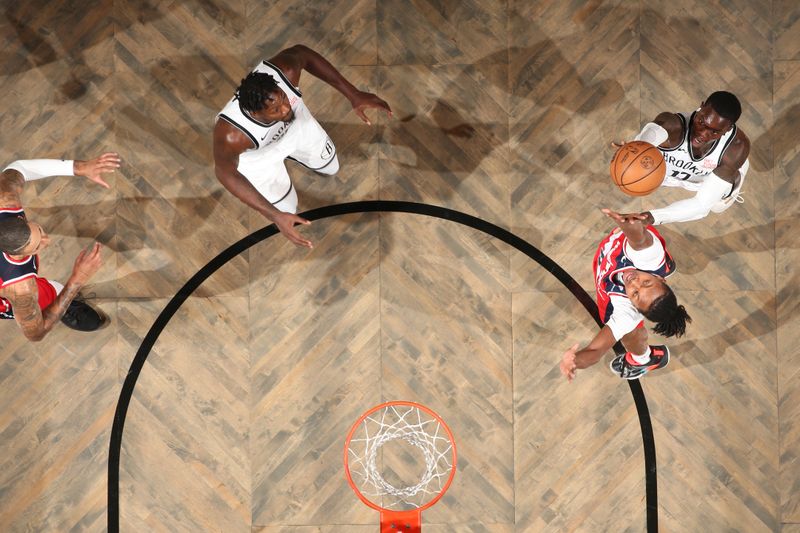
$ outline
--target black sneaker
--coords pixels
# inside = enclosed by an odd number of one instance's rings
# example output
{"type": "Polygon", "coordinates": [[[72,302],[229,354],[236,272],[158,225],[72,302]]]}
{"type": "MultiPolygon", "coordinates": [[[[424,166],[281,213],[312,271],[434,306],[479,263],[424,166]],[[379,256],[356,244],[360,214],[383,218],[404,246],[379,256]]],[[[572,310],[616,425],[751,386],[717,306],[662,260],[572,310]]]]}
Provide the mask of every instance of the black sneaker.
{"type": "Polygon", "coordinates": [[[612,371],[623,379],[631,380],[638,379],[645,374],[651,371],[664,367],[668,364],[670,356],[669,349],[664,345],[658,345],[656,346],[650,345],[651,350],[650,359],[646,364],[638,364],[627,357],[631,353],[616,356],[610,363],[610,367],[612,371]]]}
{"type": "Polygon", "coordinates": [[[87,304],[82,298],[76,297],[71,303],[61,319],[61,322],[68,327],[75,330],[87,332],[97,330],[104,326],[108,321],[107,317],[87,304]]]}

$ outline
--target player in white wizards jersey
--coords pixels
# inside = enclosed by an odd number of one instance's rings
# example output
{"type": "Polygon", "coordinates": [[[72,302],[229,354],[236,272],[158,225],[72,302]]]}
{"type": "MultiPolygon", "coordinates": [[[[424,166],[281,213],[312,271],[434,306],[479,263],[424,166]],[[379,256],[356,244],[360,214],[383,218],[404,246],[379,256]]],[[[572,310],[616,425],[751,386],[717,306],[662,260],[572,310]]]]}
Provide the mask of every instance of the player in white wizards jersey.
{"type": "Polygon", "coordinates": [[[749,165],[750,140],[736,124],[741,112],[741,105],[734,94],[723,91],[713,92],[694,113],[661,113],[651,122],[645,125],[635,140],[644,140],[660,148],[666,163],[666,175],[662,186],[681,187],[696,193],[693,197],[673,203],[664,208],[656,209],[640,214],[646,223],[655,225],[664,223],[689,221],[703,218],[710,212],[720,213],[732,205],[739,197],[749,165]]]}
{"type": "Polygon", "coordinates": [[[218,115],[214,130],[214,155],[216,176],[223,185],[239,199],[265,216],[291,241],[297,245],[312,247],[312,243],[306,239],[293,227],[297,224],[309,224],[307,220],[296,215],[297,197],[284,163],[287,157],[319,173],[331,175],[338,171],[339,164],[335,146],[325,131],[313,117],[304,102],[298,86],[301,72],[305,70],[337,89],[347,98],[360,118],[369,125],[365,110],[371,108],[383,109],[391,118],[391,110],[387,103],[375,95],[358,90],[318,53],[303,45],[297,45],[280,52],[272,58],[261,62],[241,83],[235,95],[218,115]]]}

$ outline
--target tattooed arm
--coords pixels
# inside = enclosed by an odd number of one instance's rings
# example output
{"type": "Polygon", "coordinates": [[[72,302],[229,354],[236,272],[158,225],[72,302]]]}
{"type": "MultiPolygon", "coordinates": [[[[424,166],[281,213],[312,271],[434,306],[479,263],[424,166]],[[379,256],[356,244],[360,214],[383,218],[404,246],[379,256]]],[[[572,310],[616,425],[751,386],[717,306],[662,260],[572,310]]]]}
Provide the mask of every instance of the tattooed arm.
{"type": "Polygon", "coordinates": [[[15,170],[11,169],[6,169],[0,176],[0,207],[21,207],[21,194],[23,189],[24,181],[22,174],[15,170]]]}
{"type": "Polygon", "coordinates": [[[27,279],[10,285],[0,290],[0,294],[8,299],[11,304],[16,322],[20,327],[25,337],[32,341],[39,341],[58,323],[82,286],[95,274],[102,264],[100,253],[100,243],[96,243],[88,250],[82,250],[75,262],[73,272],[64,288],[52,303],[42,311],[39,307],[38,300],[38,291],[35,279],[27,279]]]}

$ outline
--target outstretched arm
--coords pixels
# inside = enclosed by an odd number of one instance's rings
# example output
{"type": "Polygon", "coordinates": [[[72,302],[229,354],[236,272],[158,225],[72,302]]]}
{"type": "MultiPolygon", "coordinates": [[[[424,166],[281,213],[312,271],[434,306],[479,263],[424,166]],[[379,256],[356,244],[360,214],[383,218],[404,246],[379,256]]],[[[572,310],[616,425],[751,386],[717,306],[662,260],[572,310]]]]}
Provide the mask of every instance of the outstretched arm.
{"type": "Polygon", "coordinates": [[[704,218],[718,202],[731,192],[732,184],[712,174],[706,179],[693,197],[674,202],[663,208],[656,209],[643,213],[645,223],[656,225],[677,222],[685,222],[704,218]]]}
{"type": "Polygon", "coordinates": [[[320,54],[304,45],[296,45],[280,52],[269,61],[281,69],[294,86],[298,86],[301,71],[305,70],[335,88],[348,99],[357,115],[367,124],[372,124],[364,111],[367,109],[383,109],[389,118],[393,114],[388,104],[377,95],[359,90],[354,86],[329,62],[320,54]]]}
{"type": "Polygon", "coordinates": [[[275,224],[285,237],[298,246],[313,247],[311,241],[305,238],[294,228],[295,224],[309,225],[309,221],[292,213],[283,212],[274,207],[270,202],[261,195],[248,179],[237,170],[240,154],[252,146],[251,142],[243,133],[223,119],[219,119],[215,125],[213,150],[215,165],[215,175],[225,188],[245,204],[259,212],[266,218],[275,224]]]}
{"type": "Polygon", "coordinates": [[[602,209],[603,213],[610,218],[614,219],[627,238],[629,246],[634,250],[642,250],[653,244],[653,236],[646,228],[646,222],[638,215],[622,215],[608,209],[602,209]]]}
{"type": "Polygon", "coordinates": [[[730,194],[740,174],[746,172],[746,163],[750,148],[749,140],[739,129],[734,140],[726,151],[719,166],[705,179],[696,193],[693,197],[675,202],[663,208],[652,210],[642,214],[647,215],[643,220],[647,223],[655,225],[676,222],[685,222],[699,219],[705,217],[718,202],[730,194]]]}
{"type": "MultiPolygon", "coordinates": [[[[633,139],[648,142],[655,146],[665,148],[673,148],[679,145],[683,137],[683,128],[682,123],[678,115],[668,112],[663,112],[656,116],[654,120],[644,125],[641,130],[633,139]]],[[[623,143],[612,141],[611,145],[615,148],[621,147],[623,143]]]]}
{"type": "Polygon", "coordinates": [[[105,153],[98,157],[88,160],[65,160],[47,159],[17,160],[6,167],[0,175],[0,206],[21,206],[21,196],[23,188],[25,182],[56,176],[82,176],[109,189],[109,185],[101,178],[103,174],[115,171],[122,163],[117,153],[105,153]]]}
{"type": "Polygon", "coordinates": [[[585,369],[597,363],[602,357],[615,343],[614,335],[608,326],[604,326],[587,346],[578,350],[579,344],[576,344],[564,352],[560,365],[561,373],[571,382],[575,377],[577,369],[585,369]]]}

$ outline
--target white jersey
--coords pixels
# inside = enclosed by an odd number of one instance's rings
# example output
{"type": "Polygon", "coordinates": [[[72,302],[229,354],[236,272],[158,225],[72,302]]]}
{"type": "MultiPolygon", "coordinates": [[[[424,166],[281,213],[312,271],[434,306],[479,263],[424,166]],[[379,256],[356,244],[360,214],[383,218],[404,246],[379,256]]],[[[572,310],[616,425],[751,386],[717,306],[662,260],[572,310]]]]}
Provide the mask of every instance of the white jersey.
{"type": "Polygon", "coordinates": [[[280,69],[267,61],[263,61],[252,71],[267,73],[275,80],[280,90],[285,93],[293,114],[293,119],[288,122],[279,121],[270,123],[264,123],[255,119],[242,109],[238,97],[234,96],[217,116],[217,120],[224,120],[245,134],[254,145],[239,155],[237,169],[255,188],[263,197],[281,211],[295,213],[297,206],[297,196],[284,163],[285,158],[289,158],[318,173],[332,175],[338,171],[339,165],[335,147],[325,131],[309,112],[298,88],[293,86],[280,69]]]}
{"type": "Polygon", "coordinates": [[[659,148],[663,155],[666,165],[666,173],[664,185],[669,186],[679,186],[691,190],[698,190],[706,177],[714,171],[721,163],[724,153],[736,137],[737,127],[735,123],[728,132],[714,142],[710,150],[702,157],[696,158],[692,155],[691,144],[691,124],[696,111],[690,114],[680,113],[676,114],[681,121],[683,130],[683,139],[676,148],[659,148]]]}
{"type": "MultiPolygon", "coordinates": [[[[240,157],[247,159],[250,153],[267,149],[279,149],[289,136],[287,135],[295,124],[296,120],[285,122],[279,121],[268,123],[261,122],[249,115],[246,111],[242,109],[237,95],[231,99],[217,116],[231,124],[248,136],[254,146],[243,153],[240,157]]],[[[299,89],[293,86],[280,69],[267,61],[263,61],[253,69],[253,72],[265,72],[274,78],[278,86],[286,95],[295,118],[305,116],[308,112],[299,89]]],[[[285,157],[294,150],[294,145],[286,151],[285,157]]]]}

